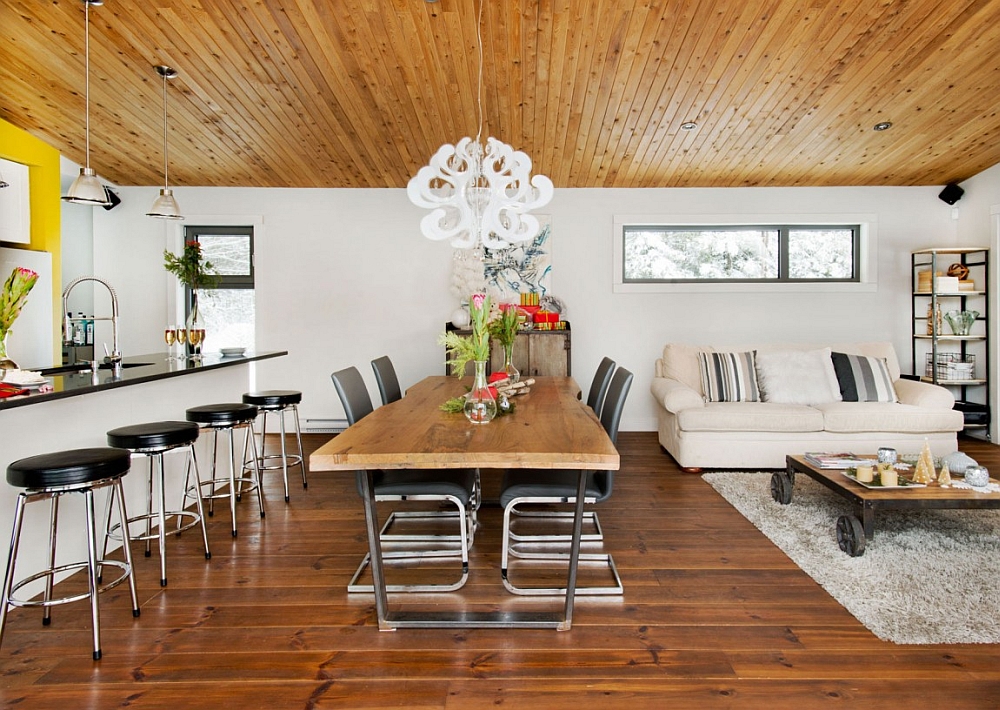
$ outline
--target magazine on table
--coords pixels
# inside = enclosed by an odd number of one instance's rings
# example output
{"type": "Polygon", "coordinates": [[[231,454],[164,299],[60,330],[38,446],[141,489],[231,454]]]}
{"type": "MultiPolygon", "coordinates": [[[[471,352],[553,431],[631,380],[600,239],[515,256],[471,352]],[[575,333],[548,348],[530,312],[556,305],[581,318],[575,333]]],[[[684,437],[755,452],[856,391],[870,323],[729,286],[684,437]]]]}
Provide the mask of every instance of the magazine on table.
{"type": "Polygon", "coordinates": [[[875,461],[875,457],[869,457],[861,456],[851,453],[806,452],[803,456],[808,462],[821,469],[844,469],[856,467],[859,465],[873,465],[875,461]]]}

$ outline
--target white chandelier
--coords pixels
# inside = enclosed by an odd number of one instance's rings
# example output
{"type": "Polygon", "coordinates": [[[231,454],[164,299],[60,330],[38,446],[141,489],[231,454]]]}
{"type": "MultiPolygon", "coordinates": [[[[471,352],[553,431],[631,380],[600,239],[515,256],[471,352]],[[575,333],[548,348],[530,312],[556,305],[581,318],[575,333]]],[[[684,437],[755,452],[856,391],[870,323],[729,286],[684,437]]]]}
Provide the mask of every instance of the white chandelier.
{"type": "Polygon", "coordinates": [[[432,210],[420,223],[422,234],[432,240],[449,240],[453,247],[466,249],[482,247],[500,249],[535,238],[540,228],[539,220],[528,212],[545,205],[552,199],[554,188],[550,179],[542,175],[530,177],[532,162],[528,155],[492,137],[488,137],[484,147],[481,141],[482,123],[482,75],[483,53],[480,29],[483,5],[480,1],[477,29],[479,60],[479,84],[478,88],[479,132],[474,140],[469,137],[462,138],[456,145],[444,144],[409,182],[407,188],[408,197],[417,206],[432,210]]]}

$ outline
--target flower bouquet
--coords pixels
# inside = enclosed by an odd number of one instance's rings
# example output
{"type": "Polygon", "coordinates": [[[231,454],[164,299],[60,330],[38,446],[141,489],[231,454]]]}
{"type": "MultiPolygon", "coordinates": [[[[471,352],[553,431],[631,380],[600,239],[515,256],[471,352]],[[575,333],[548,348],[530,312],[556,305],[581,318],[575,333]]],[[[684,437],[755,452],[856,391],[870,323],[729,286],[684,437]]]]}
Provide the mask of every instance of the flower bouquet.
{"type": "Polygon", "coordinates": [[[38,273],[23,267],[16,267],[6,281],[0,299],[0,370],[17,369],[17,365],[7,358],[6,345],[6,338],[14,322],[20,314],[29,293],[38,279],[38,273]]]}
{"type": "Polygon", "coordinates": [[[486,366],[489,355],[489,330],[490,298],[482,293],[473,295],[470,299],[470,312],[472,332],[471,336],[460,336],[453,332],[447,332],[442,335],[441,342],[446,348],[449,356],[448,361],[453,375],[460,377],[464,375],[467,364],[472,360],[475,364],[475,375],[472,387],[464,398],[456,398],[445,403],[440,407],[446,411],[458,411],[459,404],[470,422],[477,424],[489,423],[497,414],[498,410],[495,390],[489,387],[486,380],[486,366]]]}

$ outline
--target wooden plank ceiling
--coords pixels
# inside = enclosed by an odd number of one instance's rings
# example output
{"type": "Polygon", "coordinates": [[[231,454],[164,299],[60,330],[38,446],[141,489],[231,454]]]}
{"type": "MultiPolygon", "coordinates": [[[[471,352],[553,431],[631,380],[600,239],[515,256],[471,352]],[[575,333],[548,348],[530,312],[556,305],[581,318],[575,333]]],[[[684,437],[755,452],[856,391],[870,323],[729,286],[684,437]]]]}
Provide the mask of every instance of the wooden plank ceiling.
{"type": "MultiPolygon", "coordinates": [[[[933,185],[962,180],[1000,161],[1000,0],[486,0],[483,16],[483,136],[493,135],[532,156],[536,171],[548,175],[558,187],[933,185]],[[893,122],[888,131],[872,130],[881,121],[893,122]],[[680,130],[685,121],[698,122],[695,130],[680,130]]],[[[477,133],[477,1],[461,0],[108,0],[91,11],[91,164],[104,178],[122,185],[162,185],[162,97],[155,64],[168,64],[180,73],[169,85],[170,183],[185,186],[402,187],[439,146],[477,133]]],[[[0,0],[0,117],[36,135],[79,163],[84,164],[84,6],[81,0],[0,0]]]]}

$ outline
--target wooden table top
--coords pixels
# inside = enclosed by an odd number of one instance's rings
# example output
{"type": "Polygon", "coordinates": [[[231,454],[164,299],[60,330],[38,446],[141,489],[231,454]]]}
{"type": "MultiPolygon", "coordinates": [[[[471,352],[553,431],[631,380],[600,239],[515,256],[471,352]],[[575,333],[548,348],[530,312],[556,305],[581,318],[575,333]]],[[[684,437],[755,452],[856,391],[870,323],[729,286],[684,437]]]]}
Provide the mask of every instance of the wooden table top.
{"type": "MultiPolygon", "coordinates": [[[[917,508],[921,501],[931,503],[926,507],[934,507],[933,502],[957,501],[957,505],[948,507],[1000,507],[1000,493],[990,492],[983,492],[967,489],[951,487],[945,488],[935,485],[879,489],[866,487],[844,474],[845,469],[822,469],[812,464],[801,455],[786,457],[796,464],[796,469],[818,480],[822,477],[839,488],[851,492],[857,499],[883,502],[894,501],[913,502],[917,508]]],[[[900,473],[910,479],[913,469],[900,473]]],[[[874,465],[877,458],[873,453],[871,457],[874,465]]],[[[962,480],[961,474],[953,476],[957,480],[962,480]]],[[[992,477],[990,483],[998,483],[992,477]]]]}
{"type": "Polygon", "coordinates": [[[532,468],[614,470],[619,469],[619,454],[594,413],[579,399],[580,388],[571,377],[536,377],[529,394],[513,398],[517,411],[484,425],[470,424],[462,413],[447,413],[438,408],[449,399],[465,393],[472,378],[430,376],[408,389],[405,396],[396,402],[380,407],[316,450],[308,459],[311,471],[407,468],[532,468]]]}

